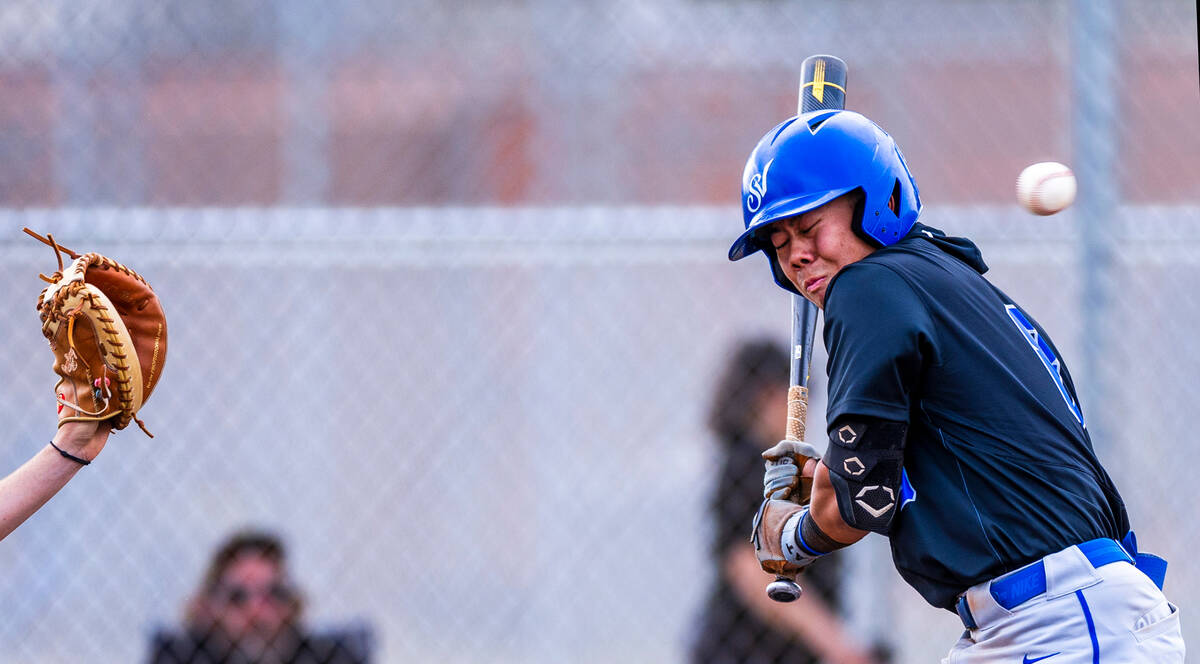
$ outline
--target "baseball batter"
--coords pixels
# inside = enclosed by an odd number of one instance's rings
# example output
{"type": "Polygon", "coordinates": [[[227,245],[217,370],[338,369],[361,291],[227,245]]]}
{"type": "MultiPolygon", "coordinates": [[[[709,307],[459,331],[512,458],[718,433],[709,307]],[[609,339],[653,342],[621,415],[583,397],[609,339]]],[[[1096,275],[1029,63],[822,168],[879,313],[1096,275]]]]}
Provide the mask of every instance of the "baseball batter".
{"type": "Polygon", "coordinates": [[[1070,375],[1050,337],[1027,312],[982,276],[987,268],[975,244],[918,223],[921,206],[917,187],[893,138],[868,119],[852,111],[807,112],[774,128],[757,144],[746,165],[741,192],[745,230],[729,250],[732,261],[763,250],[779,286],[802,295],[824,310],[824,342],[828,352],[828,449],[820,461],[805,456],[812,448],[785,441],[762,454],[769,462],[792,456],[798,463],[771,465],[765,477],[765,495],[798,496],[800,475],[814,478],[809,504],[769,499],[754,535],[764,570],[793,576],[819,557],[875,532],[888,536],[897,570],[930,604],[958,613],[966,630],[943,662],[1074,663],[1184,662],[1178,611],[1161,592],[1165,561],[1138,551],[1122,499],[1094,452],[1070,375]]]}

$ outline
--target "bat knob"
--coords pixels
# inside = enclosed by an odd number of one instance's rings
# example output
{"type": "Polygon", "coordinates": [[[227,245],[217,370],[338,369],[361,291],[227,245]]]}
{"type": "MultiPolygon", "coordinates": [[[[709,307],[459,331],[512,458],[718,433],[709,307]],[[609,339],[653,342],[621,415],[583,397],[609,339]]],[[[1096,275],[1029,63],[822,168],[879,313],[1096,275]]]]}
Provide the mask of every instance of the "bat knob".
{"type": "Polygon", "coordinates": [[[775,581],[769,584],[766,589],[768,597],[774,601],[783,603],[792,602],[798,599],[802,593],[802,589],[795,581],[782,577],[777,577],[775,581]]]}

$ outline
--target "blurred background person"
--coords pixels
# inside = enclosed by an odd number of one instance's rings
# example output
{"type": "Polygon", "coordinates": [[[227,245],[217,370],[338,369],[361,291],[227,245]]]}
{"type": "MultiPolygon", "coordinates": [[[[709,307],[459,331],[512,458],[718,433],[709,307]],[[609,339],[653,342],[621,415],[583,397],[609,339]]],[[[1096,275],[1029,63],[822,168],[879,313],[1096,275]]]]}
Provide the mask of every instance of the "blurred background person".
{"type": "Polygon", "coordinates": [[[248,530],[234,534],[221,545],[213,557],[198,589],[186,607],[183,634],[158,633],[154,638],[149,662],[156,664],[359,664],[368,662],[368,640],[365,633],[318,635],[307,633],[301,623],[304,605],[303,597],[288,575],[285,549],[279,537],[264,531],[248,530]]]}
{"type": "Polygon", "coordinates": [[[764,588],[773,579],[761,570],[749,537],[749,525],[762,499],[764,463],[760,453],[782,438],[787,408],[790,362],[784,347],[765,338],[739,343],[723,371],[710,406],[709,424],[720,444],[720,472],[710,509],[715,520],[713,552],[719,568],[694,638],[690,660],[695,664],[816,664],[880,664],[884,661],[857,640],[840,618],[840,558],[828,556],[809,567],[798,580],[805,591],[797,602],[785,604],[768,599],[764,588]]]}

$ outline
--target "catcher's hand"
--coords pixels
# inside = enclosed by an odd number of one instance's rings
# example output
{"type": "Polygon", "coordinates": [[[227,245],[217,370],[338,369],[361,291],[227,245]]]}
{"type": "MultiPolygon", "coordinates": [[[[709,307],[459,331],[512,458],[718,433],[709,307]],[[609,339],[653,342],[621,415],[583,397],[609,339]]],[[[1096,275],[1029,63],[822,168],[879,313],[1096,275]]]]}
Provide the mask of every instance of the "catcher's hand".
{"type": "Polygon", "coordinates": [[[40,293],[37,304],[43,331],[55,356],[54,370],[61,378],[54,388],[59,406],[59,424],[82,421],[107,421],[114,430],[124,429],[132,420],[151,436],[137,414],[160,379],[167,348],[167,333],[164,312],[153,290],[140,275],[122,264],[96,253],[78,254],[57,244],[51,236],[43,237],[26,228],[25,232],[54,248],[59,270],[50,276],[38,275],[50,285],[40,293]],[[65,252],[74,261],[65,267],[62,257],[65,252]]]}
{"type": "Polygon", "coordinates": [[[110,421],[74,421],[61,423],[53,439],[53,444],[60,450],[85,461],[90,461],[96,458],[104,447],[111,431],[110,421]]]}
{"type": "Polygon", "coordinates": [[[807,504],[810,499],[815,464],[820,458],[819,452],[811,445],[802,441],[784,440],[762,453],[766,466],[764,477],[764,499],[788,500],[801,505],[807,504]]]}

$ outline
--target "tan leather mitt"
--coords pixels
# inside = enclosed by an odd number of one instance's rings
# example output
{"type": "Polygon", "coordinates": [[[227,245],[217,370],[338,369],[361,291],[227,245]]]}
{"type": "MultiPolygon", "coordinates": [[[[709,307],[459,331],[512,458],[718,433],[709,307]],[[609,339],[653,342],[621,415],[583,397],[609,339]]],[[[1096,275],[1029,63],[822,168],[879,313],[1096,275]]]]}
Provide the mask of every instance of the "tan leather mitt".
{"type": "Polygon", "coordinates": [[[59,422],[111,420],[113,430],[123,429],[132,421],[153,438],[137,415],[160,379],[167,349],[167,328],[164,312],[154,291],[140,275],[118,262],[96,253],[78,254],[57,244],[51,236],[43,237],[26,228],[26,233],[54,248],[59,270],[50,276],[38,275],[50,285],[42,291],[37,302],[43,332],[55,357],[53,369],[61,378],[54,389],[59,407],[59,422]],[[74,262],[64,266],[62,254],[68,255],[74,262]]]}

